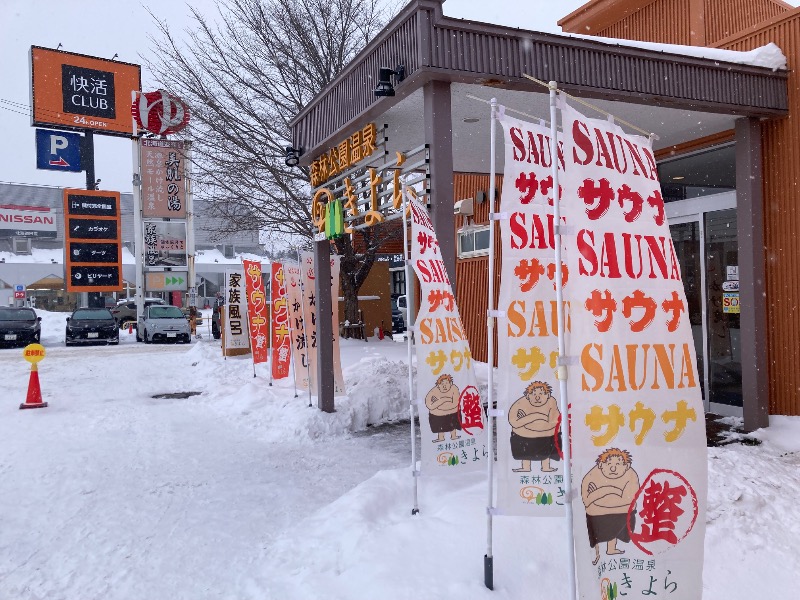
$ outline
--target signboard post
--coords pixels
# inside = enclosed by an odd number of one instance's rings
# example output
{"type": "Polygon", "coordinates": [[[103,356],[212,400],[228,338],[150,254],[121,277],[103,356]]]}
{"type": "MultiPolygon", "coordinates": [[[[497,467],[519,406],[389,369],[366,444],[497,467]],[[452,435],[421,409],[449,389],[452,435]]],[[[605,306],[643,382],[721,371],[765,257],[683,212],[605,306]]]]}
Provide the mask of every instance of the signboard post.
{"type": "Polygon", "coordinates": [[[122,277],[120,226],[120,194],[116,192],[102,192],[90,190],[64,189],[65,242],[65,261],[67,292],[103,292],[120,291],[122,287],[122,277]]]}

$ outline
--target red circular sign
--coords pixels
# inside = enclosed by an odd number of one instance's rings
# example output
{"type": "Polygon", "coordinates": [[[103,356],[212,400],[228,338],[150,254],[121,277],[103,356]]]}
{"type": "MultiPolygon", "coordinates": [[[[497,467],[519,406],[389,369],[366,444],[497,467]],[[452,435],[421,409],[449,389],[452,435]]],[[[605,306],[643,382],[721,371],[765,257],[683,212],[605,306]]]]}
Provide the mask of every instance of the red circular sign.
{"type": "Polygon", "coordinates": [[[163,90],[147,93],[138,93],[137,98],[132,105],[131,112],[139,127],[158,135],[166,135],[178,132],[188,124],[190,117],[189,107],[179,98],[163,90]]]}

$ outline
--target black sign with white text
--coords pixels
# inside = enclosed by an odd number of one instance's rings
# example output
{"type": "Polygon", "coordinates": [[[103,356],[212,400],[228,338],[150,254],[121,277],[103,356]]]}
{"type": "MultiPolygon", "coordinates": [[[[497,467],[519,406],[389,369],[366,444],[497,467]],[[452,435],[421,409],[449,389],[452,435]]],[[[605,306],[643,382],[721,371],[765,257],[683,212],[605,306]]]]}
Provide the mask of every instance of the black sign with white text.
{"type": "Polygon", "coordinates": [[[70,113],[112,119],[116,118],[115,102],[114,73],[65,64],[61,65],[62,73],[62,90],[64,111],[70,113]]]}
{"type": "Polygon", "coordinates": [[[111,288],[120,286],[120,276],[119,269],[115,266],[71,266],[69,275],[71,286],[84,288],[91,287],[102,288],[111,287],[111,288]]]}
{"type": "Polygon", "coordinates": [[[69,237],[73,239],[106,240],[116,240],[118,237],[118,230],[116,221],[108,220],[100,220],[73,218],[68,218],[69,233],[69,237]]]}
{"type": "Polygon", "coordinates": [[[113,196],[85,195],[70,193],[68,197],[67,210],[69,215],[79,215],[117,217],[117,198],[113,196]]]}
{"type": "Polygon", "coordinates": [[[119,246],[115,243],[92,243],[70,242],[69,247],[70,256],[72,264],[79,263],[87,263],[91,264],[98,263],[111,263],[116,264],[119,260],[119,246]]]}

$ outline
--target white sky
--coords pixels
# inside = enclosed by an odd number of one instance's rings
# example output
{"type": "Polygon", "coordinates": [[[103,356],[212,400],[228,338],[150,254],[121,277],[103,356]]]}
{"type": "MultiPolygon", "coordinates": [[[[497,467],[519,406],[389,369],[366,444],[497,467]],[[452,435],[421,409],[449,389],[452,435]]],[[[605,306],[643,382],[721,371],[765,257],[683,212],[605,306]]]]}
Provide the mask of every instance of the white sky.
{"type": "MultiPolygon", "coordinates": [[[[3,142],[0,146],[0,181],[71,187],[85,187],[85,174],[36,170],[35,134],[29,118],[17,105],[9,106],[8,101],[26,105],[30,103],[29,49],[33,45],[54,48],[61,42],[63,50],[110,59],[116,52],[122,62],[141,63],[140,56],[149,53],[147,35],[155,30],[152,19],[144,8],[149,6],[154,13],[170,22],[173,30],[181,30],[190,24],[188,6],[180,1],[128,0],[0,0],[0,116],[0,130],[3,142]]],[[[586,2],[579,0],[447,0],[444,5],[445,15],[547,32],[560,32],[557,21],[586,2]]],[[[102,180],[99,188],[131,192],[131,142],[123,138],[95,135],[95,176],[102,180]]],[[[213,0],[192,0],[191,4],[208,16],[217,14],[213,0]]],[[[155,89],[149,74],[143,67],[142,75],[144,90],[155,89]]],[[[800,4],[800,0],[792,0],[791,5],[800,4]]]]}

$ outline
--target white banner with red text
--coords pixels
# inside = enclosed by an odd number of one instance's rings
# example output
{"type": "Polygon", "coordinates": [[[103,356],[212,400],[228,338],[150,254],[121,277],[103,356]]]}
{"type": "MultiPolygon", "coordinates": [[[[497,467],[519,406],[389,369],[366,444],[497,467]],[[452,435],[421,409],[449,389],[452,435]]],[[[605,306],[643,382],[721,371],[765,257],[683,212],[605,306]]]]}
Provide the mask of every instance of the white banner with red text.
{"type": "Polygon", "coordinates": [[[695,351],[680,268],[669,231],[651,141],[640,136],[628,135],[611,121],[590,119],[562,104],[563,153],[566,160],[562,206],[571,234],[565,237],[572,316],[568,353],[574,357],[568,380],[568,396],[571,406],[574,529],[580,598],[593,599],[651,596],[697,600],[701,599],[707,481],[705,421],[695,351]]]}
{"type": "MultiPolygon", "coordinates": [[[[505,165],[500,209],[507,217],[500,220],[502,256],[498,309],[504,317],[497,320],[498,350],[497,376],[498,382],[497,407],[501,411],[497,421],[497,507],[500,513],[527,516],[564,516],[565,494],[558,383],[555,370],[558,353],[557,304],[555,290],[555,241],[553,215],[553,185],[550,128],[513,119],[501,112],[499,120],[504,129],[505,149],[505,165]]],[[[562,280],[566,297],[569,278],[565,267],[562,280]]],[[[565,302],[566,323],[569,328],[569,302],[565,302]]],[[[559,170],[563,176],[563,156],[559,156],[559,170]]]]}
{"type": "Polygon", "coordinates": [[[407,188],[406,192],[411,219],[411,258],[413,267],[420,283],[420,306],[414,327],[417,358],[417,400],[421,433],[421,449],[422,469],[439,474],[458,473],[485,467],[488,455],[486,423],[469,345],[446,269],[440,253],[437,237],[426,208],[414,198],[413,191],[407,188]]]}

